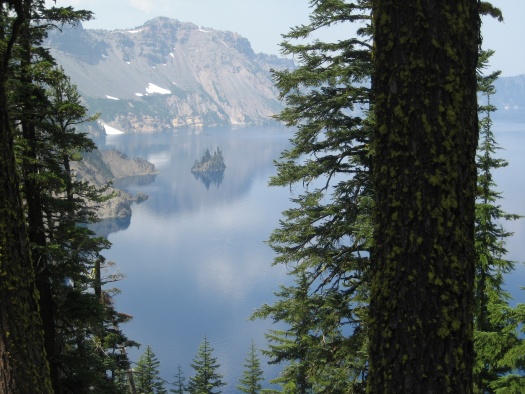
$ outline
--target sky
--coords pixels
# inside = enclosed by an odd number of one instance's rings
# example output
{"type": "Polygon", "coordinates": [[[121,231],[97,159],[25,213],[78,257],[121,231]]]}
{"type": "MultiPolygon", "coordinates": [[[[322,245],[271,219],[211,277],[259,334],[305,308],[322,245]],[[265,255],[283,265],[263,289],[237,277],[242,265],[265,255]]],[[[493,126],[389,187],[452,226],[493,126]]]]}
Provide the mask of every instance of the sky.
{"type": "MultiPolygon", "coordinates": [[[[85,28],[104,29],[110,30],[134,28],[157,16],[165,16],[184,22],[191,22],[199,26],[236,32],[249,40],[255,52],[263,52],[269,54],[279,54],[279,45],[282,41],[281,34],[287,33],[291,27],[307,23],[309,14],[309,0],[56,0],[56,6],[72,6],[76,9],[83,9],[93,11],[96,19],[83,24],[85,28]]],[[[482,35],[485,49],[491,49],[496,51],[491,60],[491,69],[502,71],[502,76],[510,76],[525,74],[525,0],[492,0],[492,4],[503,11],[504,21],[498,22],[488,17],[483,17],[482,35]]],[[[346,32],[337,30],[339,37],[346,32]]],[[[46,0],[47,5],[52,4],[53,0],[46,0]]]]}

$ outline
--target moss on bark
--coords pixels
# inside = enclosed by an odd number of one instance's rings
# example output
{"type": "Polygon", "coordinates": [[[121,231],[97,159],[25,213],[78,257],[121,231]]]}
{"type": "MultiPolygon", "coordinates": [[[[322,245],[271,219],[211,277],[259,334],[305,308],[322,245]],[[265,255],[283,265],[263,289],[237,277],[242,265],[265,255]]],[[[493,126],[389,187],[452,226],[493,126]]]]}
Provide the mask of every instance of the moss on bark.
{"type": "Polygon", "coordinates": [[[401,2],[374,0],[373,5],[375,46],[373,87],[377,127],[373,142],[374,154],[373,179],[377,198],[376,202],[373,256],[374,263],[370,310],[370,358],[369,393],[468,393],[472,391],[473,334],[472,323],[474,263],[474,205],[476,181],[475,157],[478,134],[476,88],[476,67],[480,28],[478,2],[474,0],[446,0],[438,2],[413,1],[401,2]]]}

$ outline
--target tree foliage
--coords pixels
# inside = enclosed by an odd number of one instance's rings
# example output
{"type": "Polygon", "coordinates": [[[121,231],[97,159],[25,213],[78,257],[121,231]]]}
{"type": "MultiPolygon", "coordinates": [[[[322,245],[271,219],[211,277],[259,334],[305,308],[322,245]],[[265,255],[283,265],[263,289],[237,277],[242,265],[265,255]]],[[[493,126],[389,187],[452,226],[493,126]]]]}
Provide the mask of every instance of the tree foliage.
{"type": "Polygon", "coordinates": [[[295,207],[284,212],[279,228],[272,233],[268,244],[278,253],[274,264],[286,264],[294,281],[290,286],[282,286],[273,305],[263,305],[253,317],[269,318],[287,325],[287,330],[271,332],[268,336],[270,348],[266,353],[274,363],[287,363],[276,382],[291,392],[302,393],[312,389],[316,392],[364,392],[367,366],[366,359],[367,344],[365,314],[368,298],[368,273],[371,226],[372,192],[369,173],[369,141],[373,121],[368,115],[370,100],[369,77],[371,73],[370,10],[368,1],[333,1],[310,1],[312,11],[309,24],[296,27],[284,36],[283,53],[292,55],[300,62],[295,70],[274,71],[275,82],[287,107],[276,117],[288,126],[297,128],[290,150],[285,151],[276,165],[278,173],[269,183],[275,186],[305,186],[305,192],[293,198],[295,207]],[[325,42],[315,39],[317,32],[339,24],[356,30],[356,37],[334,42],[325,42]]]}
{"type": "MultiPolygon", "coordinates": [[[[51,373],[51,382],[55,393],[80,393],[93,391],[117,393],[122,391],[115,376],[126,369],[127,361],[123,347],[133,344],[122,333],[118,325],[130,319],[128,315],[118,313],[113,306],[112,295],[114,291],[105,289],[104,285],[119,278],[112,275],[105,277],[103,273],[108,265],[100,252],[109,247],[109,241],[94,235],[85,225],[97,220],[93,203],[101,201],[101,191],[76,180],[72,163],[82,159],[82,152],[93,150],[96,146],[87,135],[76,130],[76,125],[94,120],[87,112],[75,87],[42,45],[47,29],[55,24],[74,23],[92,17],[89,11],[74,11],[71,7],[47,9],[43,1],[27,1],[22,9],[27,21],[18,27],[18,39],[11,44],[13,54],[5,81],[10,127],[16,131],[14,138],[22,194],[36,284],[39,296],[39,308],[42,324],[35,326],[43,328],[46,354],[51,373]]],[[[4,23],[12,20],[9,15],[5,15],[4,23]]]]}
{"type": "Polygon", "coordinates": [[[0,328],[0,393],[51,393],[52,389],[49,368],[45,354],[44,339],[42,335],[42,322],[38,311],[33,264],[31,258],[19,188],[19,180],[15,158],[13,126],[11,120],[12,109],[9,105],[6,85],[12,68],[14,53],[13,49],[20,36],[21,27],[30,23],[25,8],[32,6],[30,1],[17,0],[8,2],[0,1],[0,141],[2,148],[0,152],[0,328]]]}
{"type": "Polygon", "coordinates": [[[172,384],[174,387],[174,389],[170,389],[170,393],[179,394],[184,394],[186,391],[185,379],[184,374],[182,368],[182,367],[179,363],[175,377],[174,375],[175,380],[172,384]]]}
{"type": "Polygon", "coordinates": [[[166,394],[165,383],[160,377],[159,373],[160,361],[159,361],[149,345],[147,345],[146,349],[139,359],[137,367],[135,371],[137,393],[144,394],[166,394]]]}
{"type": "Polygon", "coordinates": [[[220,387],[227,385],[223,380],[223,375],[218,370],[221,365],[217,362],[217,358],[213,356],[214,349],[210,345],[210,344],[205,336],[199,347],[197,355],[195,356],[191,365],[195,373],[194,375],[189,378],[187,389],[190,394],[221,394],[220,387]]]}
{"type": "Polygon", "coordinates": [[[241,392],[251,394],[257,394],[262,390],[263,372],[261,365],[260,360],[257,354],[257,350],[253,341],[252,342],[250,352],[245,360],[244,367],[245,368],[239,381],[240,384],[237,387],[241,392]]]}
{"type": "Polygon", "coordinates": [[[521,307],[513,308],[509,306],[510,295],[504,288],[504,276],[515,270],[515,263],[506,259],[505,240],[513,234],[503,229],[502,222],[519,219],[518,215],[505,213],[497,201],[501,199],[501,193],[495,190],[496,185],[493,179],[493,171],[508,165],[506,160],[494,157],[499,148],[493,133],[491,114],[496,110],[490,100],[495,91],[493,84],[501,72],[492,72],[487,75],[483,73],[494,51],[482,51],[480,55],[478,81],[480,121],[480,139],[477,156],[478,172],[478,182],[476,208],[476,235],[475,239],[477,256],[476,277],[475,283],[474,344],[476,356],[474,367],[474,389],[476,393],[485,393],[502,392],[505,387],[512,392],[512,386],[523,385],[520,372],[524,370],[521,359],[511,356],[523,348],[523,340],[519,335],[521,320],[518,312],[521,307]]]}
{"type": "MultiPolygon", "coordinates": [[[[276,293],[277,301],[272,305],[263,305],[253,316],[263,318],[270,317],[276,322],[285,323],[285,329],[272,331],[268,334],[269,348],[266,352],[273,363],[285,363],[280,377],[273,381],[283,386],[283,392],[364,392],[367,374],[368,358],[367,340],[368,288],[370,281],[370,247],[372,236],[371,213],[376,199],[370,176],[370,141],[375,119],[368,110],[371,94],[367,87],[372,73],[370,53],[371,33],[367,27],[369,2],[325,1],[310,1],[312,9],[310,24],[293,28],[284,38],[283,53],[293,56],[300,63],[295,70],[274,71],[275,83],[288,107],[276,118],[289,126],[298,128],[289,151],[285,151],[277,164],[278,174],[269,183],[279,186],[303,186],[307,191],[294,198],[295,207],[284,212],[279,228],[272,233],[269,243],[277,253],[275,264],[286,264],[294,281],[276,293]],[[356,23],[356,38],[329,44],[312,38],[318,30],[347,22],[356,23]]],[[[479,13],[501,16],[501,12],[485,3],[479,13]]],[[[513,337],[518,333],[508,325],[513,337]]],[[[509,306],[505,303],[499,306],[504,310],[509,306]]],[[[493,358],[495,365],[502,362],[493,358]]],[[[482,303],[480,295],[475,298],[482,303]]]]}

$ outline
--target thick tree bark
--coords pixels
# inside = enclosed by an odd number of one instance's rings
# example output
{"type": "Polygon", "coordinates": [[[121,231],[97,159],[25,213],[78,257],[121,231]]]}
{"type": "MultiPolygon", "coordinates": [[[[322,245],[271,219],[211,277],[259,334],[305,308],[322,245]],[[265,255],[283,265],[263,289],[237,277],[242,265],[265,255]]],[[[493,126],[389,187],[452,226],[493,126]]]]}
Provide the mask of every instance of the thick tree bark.
{"type": "Polygon", "coordinates": [[[42,325],[38,310],[33,270],[29,253],[29,246],[23,217],[16,173],[12,138],[7,117],[5,95],[0,91],[0,163],[0,394],[51,393],[48,367],[43,344],[42,325]]]}
{"type": "MultiPolygon", "coordinates": [[[[9,3],[14,5],[18,17],[14,23],[11,37],[0,37],[4,40],[9,39],[9,45],[2,47],[0,59],[0,233],[0,394],[13,394],[52,393],[49,376],[49,370],[45,355],[42,326],[37,303],[38,297],[35,287],[34,273],[29,251],[29,246],[22,208],[13,145],[13,136],[9,121],[5,87],[5,81],[11,48],[18,29],[23,21],[21,14],[22,1],[9,3]]],[[[0,6],[4,7],[4,2],[0,1],[0,6]]]]}
{"type": "MultiPolygon", "coordinates": [[[[22,156],[22,165],[23,189],[25,196],[26,216],[31,253],[35,275],[35,282],[39,297],[39,310],[42,322],[46,355],[48,361],[52,386],[55,392],[59,392],[58,364],[56,350],[56,333],[53,298],[48,258],[46,251],[47,239],[45,232],[42,196],[42,186],[35,177],[40,171],[42,165],[39,161],[38,150],[37,131],[30,114],[24,113],[20,122],[20,128],[26,144],[22,156]]],[[[32,111],[31,104],[33,91],[30,87],[34,84],[31,75],[32,46],[30,22],[31,18],[31,2],[26,2],[23,9],[25,22],[19,32],[20,60],[20,78],[21,84],[24,88],[21,93],[22,104],[27,113],[32,111]]]]}
{"type": "Polygon", "coordinates": [[[478,135],[476,84],[476,71],[480,24],[478,0],[409,0],[403,1],[373,0],[374,36],[375,42],[373,87],[377,125],[374,137],[373,181],[377,198],[376,205],[370,314],[370,368],[368,387],[369,393],[472,393],[473,334],[473,286],[475,259],[474,236],[476,170],[475,157],[478,135]]]}

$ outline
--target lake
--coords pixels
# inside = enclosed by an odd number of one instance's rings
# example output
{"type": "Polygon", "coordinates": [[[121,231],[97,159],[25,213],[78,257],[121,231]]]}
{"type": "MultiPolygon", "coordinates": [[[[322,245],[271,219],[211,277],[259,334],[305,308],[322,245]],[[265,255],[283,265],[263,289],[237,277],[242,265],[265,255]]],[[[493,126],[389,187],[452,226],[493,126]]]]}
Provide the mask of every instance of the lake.
{"type": "MultiPolygon", "coordinates": [[[[277,225],[282,211],[290,206],[290,190],[285,188],[269,188],[266,184],[275,171],[272,163],[289,144],[290,132],[283,128],[207,129],[200,132],[182,131],[167,134],[106,136],[100,147],[117,149],[131,157],[141,157],[155,164],[160,173],[156,176],[125,179],[116,185],[133,193],[142,192],[148,194],[148,200],[134,207],[129,227],[108,235],[113,247],[104,256],[115,262],[126,278],[115,285],[123,291],[116,298],[117,310],[134,316],[133,321],[123,327],[130,338],[142,344],[141,350],[129,352],[136,361],[146,345],[150,345],[160,361],[162,377],[171,382],[179,363],[183,366],[186,378],[194,374],[190,365],[204,336],[209,340],[228,384],[222,392],[234,392],[253,339],[260,348],[265,346],[264,334],[270,326],[269,322],[248,320],[254,309],[273,300],[273,292],[287,280],[284,267],[271,267],[274,253],[264,242],[277,225]],[[200,159],[207,149],[213,152],[217,146],[221,149],[226,166],[223,176],[213,179],[200,179],[190,172],[195,159],[200,159]]],[[[279,367],[269,368],[261,356],[268,380],[277,376],[279,367]]]]}
{"type": "MultiPolygon", "coordinates": [[[[209,340],[228,384],[222,392],[234,393],[252,340],[261,348],[266,347],[264,335],[273,325],[268,321],[248,321],[250,314],[262,304],[274,302],[273,294],[280,284],[290,282],[283,266],[271,267],[274,253],[264,242],[277,225],[283,210],[291,206],[289,198],[302,190],[268,187],[268,180],[275,172],[272,162],[289,146],[290,131],[282,128],[240,128],[236,129],[205,129],[201,131],[180,130],[174,133],[147,135],[113,135],[97,142],[102,149],[117,149],[131,157],[141,157],[155,164],[160,173],[156,176],[126,179],[116,184],[133,193],[144,192],[150,199],[134,207],[131,221],[108,236],[113,245],[104,255],[114,261],[126,278],[115,285],[123,291],[116,298],[117,310],[134,316],[134,320],[123,327],[130,338],[142,344],[141,350],[130,351],[131,358],[136,361],[146,346],[150,345],[160,362],[162,377],[171,383],[179,363],[183,368],[187,380],[193,373],[190,365],[204,336],[209,340]],[[223,176],[205,180],[194,176],[190,170],[195,160],[200,158],[206,150],[214,151],[217,146],[222,150],[226,166],[223,176]]],[[[504,198],[499,203],[509,212],[525,215],[525,122],[501,114],[494,125],[497,141],[503,149],[498,153],[510,162],[509,166],[495,172],[495,180],[504,198]]],[[[509,258],[522,261],[525,254],[525,219],[504,225],[516,235],[508,241],[509,258]]],[[[518,287],[525,285],[523,267],[519,267],[507,280],[509,290],[523,300],[518,287]]],[[[265,358],[261,356],[266,382],[277,376],[280,366],[267,366],[265,358]]]]}

